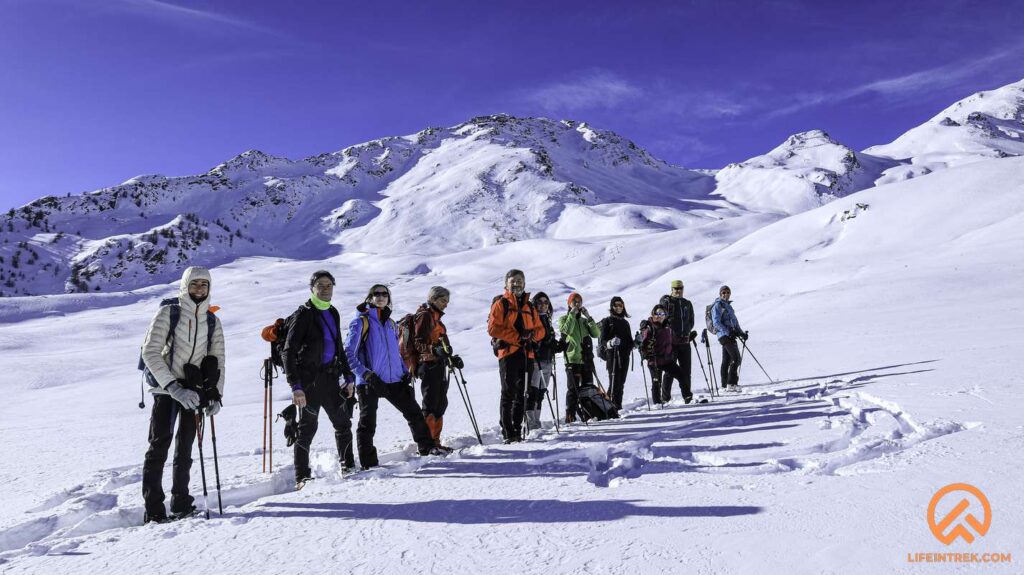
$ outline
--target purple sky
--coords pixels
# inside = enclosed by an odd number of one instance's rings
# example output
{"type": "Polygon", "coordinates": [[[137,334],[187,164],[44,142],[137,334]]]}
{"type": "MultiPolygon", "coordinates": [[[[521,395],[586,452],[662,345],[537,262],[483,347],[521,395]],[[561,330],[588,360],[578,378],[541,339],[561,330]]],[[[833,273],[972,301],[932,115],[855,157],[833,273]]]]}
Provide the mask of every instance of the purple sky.
{"type": "Polygon", "coordinates": [[[1017,32],[1021,6],[1014,2],[874,2],[698,1],[408,2],[109,0],[0,0],[0,207],[6,210],[47,194],[78,193],[118,183],[141,173],[196,174],[251,148],[296,159],[385,136],[410,134],[429,126],[451,126],[478,115],[495,113],[577,119],[620,133],[664,160],[689,167],[717,168],[770,150],[794,132],[820,128],[854,149],[887,142],[973,91],[997,87],[1024,78],[1024,41],[1017,32]]]}

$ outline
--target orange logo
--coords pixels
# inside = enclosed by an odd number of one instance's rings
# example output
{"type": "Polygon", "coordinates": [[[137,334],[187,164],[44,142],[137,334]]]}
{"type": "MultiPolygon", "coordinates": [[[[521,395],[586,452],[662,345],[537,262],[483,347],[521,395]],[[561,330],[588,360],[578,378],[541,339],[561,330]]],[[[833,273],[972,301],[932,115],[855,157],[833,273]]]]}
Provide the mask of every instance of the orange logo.
{"type": "Polygon", "coordinates": [[[945,486],[934,495],[929,504],[927,517],[929,526],[934,536],[945,545],[949,545],[959,537],[964,539],[968,543],[972,543],[975,537],[971,529],[979,536],[985,536],[991,524],[991,510],[989,502],[983,493],[974,486],[963,483],[956,483],[945,486]],[[968,513],[960,520],[965,511],[969,509],[972,504],[970,500],[960,495],[960,501],[940,521],[935,515],[938,504],[948,495],[955,497],[958,492],[966,492],[974,496],[982,506],[983,518],[980,523],[973,513],[968,513]],[[947,532],[948,527],[955,524],[953,528],[947,532]]]}

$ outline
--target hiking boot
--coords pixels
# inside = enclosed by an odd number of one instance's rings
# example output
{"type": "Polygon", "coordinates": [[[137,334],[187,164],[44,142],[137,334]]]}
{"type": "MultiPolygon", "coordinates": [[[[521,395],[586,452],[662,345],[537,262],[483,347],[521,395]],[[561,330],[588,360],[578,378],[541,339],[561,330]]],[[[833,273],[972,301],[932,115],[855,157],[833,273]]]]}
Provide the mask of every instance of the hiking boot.
{"type": "Polygon", "coordinates": [[[306,485],[308,483],[315,479],[312,477],[303,477],[305,478],[297,479],[296,484],[296,491],[302,490],[306,485]]]}
{"type": "Polygon", "coordinates": [[[168,523],[173,520],[165,514],[159,512],[151,514],[148,512],[144,512],[144,524],[155,523],[159,524],[168,523]]]}
{"type": "Polygon", "coordinates": [[[693,396],[687,396],[685,397],[684,398],[684,403],[686,404],[690,404],[693,400],[693,396]]]}
{"type": "Polygon", "coordinates": [[[197,509],[195,505],[191,505],[187,509],[179,511],[174,511],[171,516],[170,520],[174,521],[194,516],[198,513],[197,509]]]}

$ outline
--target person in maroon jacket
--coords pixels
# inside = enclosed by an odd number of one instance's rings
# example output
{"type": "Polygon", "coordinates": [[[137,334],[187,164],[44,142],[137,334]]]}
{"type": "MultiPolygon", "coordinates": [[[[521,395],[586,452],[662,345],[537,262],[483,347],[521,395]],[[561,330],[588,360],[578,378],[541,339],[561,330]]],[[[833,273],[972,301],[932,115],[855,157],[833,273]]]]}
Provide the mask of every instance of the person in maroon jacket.
{"type": "MultiPolygon", "coordinates": [[[[675,356],[673,352],[673,332],[666,322],[667,310],[660,304],[653,307],[650,319],[649,319],[653,342],[653,355],[648,364],[652,378],[652,386],[659,387],[663,373],[683,382],[683,374],[682,369],[675,361],[675,356]]],[[[667,403],[668,395],[655,393],[655,397],[660,397],[662,403],[667,403]]],[[[692,394],[683,396],[684,402],[688,404],[693,400],[692,394]]]]}

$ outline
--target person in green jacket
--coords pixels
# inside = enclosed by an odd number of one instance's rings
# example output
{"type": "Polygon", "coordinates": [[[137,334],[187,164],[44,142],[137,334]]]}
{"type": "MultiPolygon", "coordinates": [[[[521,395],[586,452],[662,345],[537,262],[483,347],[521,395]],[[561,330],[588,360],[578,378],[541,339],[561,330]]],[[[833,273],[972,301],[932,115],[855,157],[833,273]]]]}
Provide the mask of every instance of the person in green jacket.
{"type": "Polygon", "coordinates": [[[575,421],[579,406],[578,397],[579,387],[583,385],[593,385],[594,377],[594,359],[592,339],[600,336],[600,328],[582,304],[584,298],[579,294],[573,291],[568,298],[569,313],[559,318],[558,328],[562,338],[566,342],[565,353],[567,381],[565,422],[570,423],[575,421]]]}

